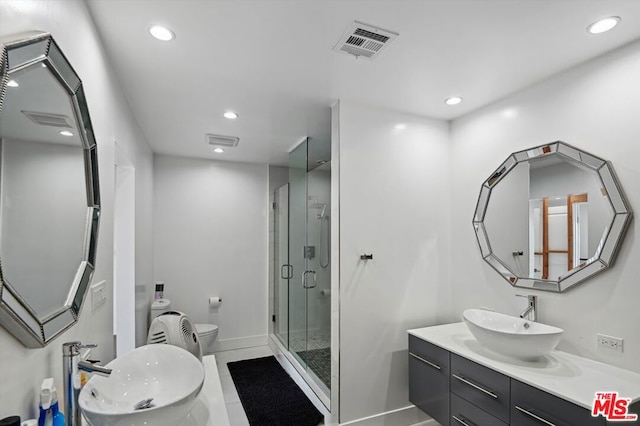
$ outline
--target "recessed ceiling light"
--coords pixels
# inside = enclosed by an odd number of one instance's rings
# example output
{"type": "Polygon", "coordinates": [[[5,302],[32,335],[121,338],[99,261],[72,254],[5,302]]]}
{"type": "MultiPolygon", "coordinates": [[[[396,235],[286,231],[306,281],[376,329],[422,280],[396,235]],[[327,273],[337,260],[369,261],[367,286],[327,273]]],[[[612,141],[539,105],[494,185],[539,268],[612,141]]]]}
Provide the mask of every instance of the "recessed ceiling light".
{"type": "Polygon", "coordinates": [[[224,149],[220,148],[216,148],[215,147],[214,152],[219,153],[224,153],[224,149]]]}
{"type": "Polygon", "coordinates": [[[150,34],[157,39],[163,41],[169,41],[175,38],[175,34],[169,29],[163,26],[157,25],[153,25],[149,30],[150,34]]]}
{"type": "Polygon", "coordinates": [[[232,111],[227,111],[223,114],[225,118],[230,119],[234,119],[238,118],[238,114],[232,111]]]}
{"type": "Polygon", "coordinates": [[[462,97],[451,97],[444,100],[445,104],[450,105],[456,105],[461,103],[463,99],[462,97]]]}
{"type": "Polygon", "coordinates": [[[621,18],[617,16],[613,16],[601,19],[593,23],[587,27],[587,31],[592,34],[600,34],[608,31],[612,29],[620,22],[621,18]]]}
{"type": "Polygon", "coordinates": [[[394,129],[397,130],[405,130],[407,127],[407,125],[403,123],[399,123],[399,124],[394,125],[394,129]]]}
{"type": "Polygon", "coordinates": [[[7,84],[8,87],[19,87],[19,84],[14,80],[9,80],[7,84]]]}
{"type": "Polygon", "coordinates": [[[59,132],[61,136],[62,135],[68,137],[74,136],[74,134],[70,131],[64,130],[59,132]]]}
{"type": "Polygon", "coordinates": [[[512,118],[517,117],[518,113],[519,112],[515,109],[513,108],[509,108],[502,111],[502,116],[506,118],[512,118]]]}

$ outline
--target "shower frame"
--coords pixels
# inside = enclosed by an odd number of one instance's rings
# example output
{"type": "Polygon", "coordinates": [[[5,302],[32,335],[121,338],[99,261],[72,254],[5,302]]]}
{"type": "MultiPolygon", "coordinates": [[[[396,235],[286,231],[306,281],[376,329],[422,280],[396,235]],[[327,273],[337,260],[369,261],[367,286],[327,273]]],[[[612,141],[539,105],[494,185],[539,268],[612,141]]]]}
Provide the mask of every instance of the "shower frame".
{"type": "MultiPolygon", "coordinates": [[[[309,167],[309,138],[295,148],[290,155],[289,182],[274,191],[274,217],[273,266],[274,282],[273,301],[274,323],[272,341],[305,381],[327,409],[331,408],[331,285],[330,216],[331,194],[330,161],[319,161],[313,168],[309,167]],[[315,324],[326,339],[326,348],[316,348],[323,357],[317,359],[314,366],[308,362],[314,348],[309,343],[310,334],[317,330],[310,330],[310,326],[316,319],[321,325],[315,324]],[[313,173],[323,178],[324,192],[319,201],[318,194],[311,195],[310,190],[313,173]],[[313,310],[318,315],[313,319],[309,318],[313,310]],[[323,380],[314,368],[322,372],[323,380]],[[316,281],[320,273],[322,282],[316,281]]],[[[325,339],[319,338],[320,344],[325,343],[325,339]]]]}

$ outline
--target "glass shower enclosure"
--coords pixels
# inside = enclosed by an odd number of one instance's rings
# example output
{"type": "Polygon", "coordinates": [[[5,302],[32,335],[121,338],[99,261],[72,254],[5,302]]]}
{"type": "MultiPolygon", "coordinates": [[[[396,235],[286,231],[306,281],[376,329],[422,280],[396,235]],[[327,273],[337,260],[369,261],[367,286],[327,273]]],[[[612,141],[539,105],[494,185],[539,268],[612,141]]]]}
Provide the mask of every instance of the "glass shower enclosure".
{"type": "Polygon", "coordinates": [[[330,252],[330,222],[331,178],[330,151],[326,151],[326,145],[308,138],[289,154],[288,183],[275,191],[274,232],[274,308],[275,316],[274,333],[298,365],[327,397],[330,393],[331,379],[330,314],[330,279],[331,275],[330,252]]]}

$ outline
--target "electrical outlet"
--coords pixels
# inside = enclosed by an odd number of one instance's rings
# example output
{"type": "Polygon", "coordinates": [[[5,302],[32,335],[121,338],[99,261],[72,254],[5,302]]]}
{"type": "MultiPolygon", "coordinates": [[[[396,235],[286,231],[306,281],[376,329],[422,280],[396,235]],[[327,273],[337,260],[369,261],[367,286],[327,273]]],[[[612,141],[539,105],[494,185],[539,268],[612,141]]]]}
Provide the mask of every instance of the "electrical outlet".
{"type": "Polygon", "coordinates": [[[601,334],[597,334],[597,339],[598,347],[604,348],[618,352],[623,352],[623,339],[618,337],[609,336],[601,334]]]}
{"type": "Polygon", "coordinates": [[[102,281],[91,286],[92,311],[94,311],[100,306],[105,304],[107,300],[106,281],[102,281]]]}

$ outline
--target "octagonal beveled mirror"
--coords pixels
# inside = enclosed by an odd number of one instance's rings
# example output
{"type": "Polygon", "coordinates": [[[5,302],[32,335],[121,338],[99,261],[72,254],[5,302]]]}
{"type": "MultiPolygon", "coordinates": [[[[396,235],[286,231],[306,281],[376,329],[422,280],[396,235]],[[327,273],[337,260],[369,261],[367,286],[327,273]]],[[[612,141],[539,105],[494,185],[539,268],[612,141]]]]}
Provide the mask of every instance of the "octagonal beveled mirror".
{"type": "Polygon", "coordinates": [[[44,346],[76,322],[94,270],[100,213],[97,150],[83,87],[80,79],[49,33],[32,33],[1,43],[0,48],[0,324],[25,345],[32,348],[44,346]]]}
{"type": "Polygon", "coordinates": [[[605,160],[563,142],[559,141],[512,153],[482,185],[473,220],[474,229],[483,259],[512,286],[557,292],[561,292],[612,266],[623,237],[632,217],[632,213],[610,163],[605,160]]]}

